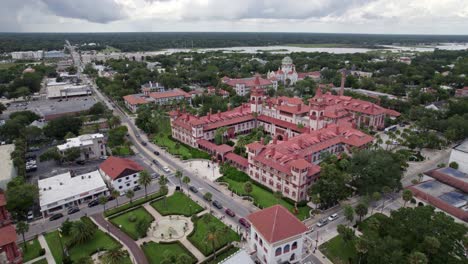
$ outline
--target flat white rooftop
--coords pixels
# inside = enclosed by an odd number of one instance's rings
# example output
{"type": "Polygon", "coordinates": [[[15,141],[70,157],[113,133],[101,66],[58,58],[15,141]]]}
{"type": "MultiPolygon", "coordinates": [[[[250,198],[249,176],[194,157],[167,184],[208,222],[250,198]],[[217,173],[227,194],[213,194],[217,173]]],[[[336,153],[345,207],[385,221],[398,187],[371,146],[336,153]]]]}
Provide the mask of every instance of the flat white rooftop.
{"type": "Polygon", "coordinates": [[[468,155],[468,139],[465,139],[463,142],[453,148],[456,150],[467,153],[468,155]]]}
{"type": "Polygon", "coordinates": [[[58,145],[57,148],[61,151],[63,151],[70,148],[77,147],[88,146],[93,144],[93,139],[104,138],[104,135],[100,133],[95,133],[97,134],[88,134],[82,135],[78,137],[72,138],[67,139],[67,142],[61,145],[58,145]]]}
{"type": "Polygon", "coordinates": [[[101,192],[108,189],[98,170],[84,174],[72,177],[71,173],[69,172],[44,179],[38,181],[38,185],[40,196],[39,198],[42,211],[51,208],[83,198],[92,194],[101,192]]]}
{"type": "Polygon", "coordinates": [[[91,88],[87,85],[83,85],[63,84],[57,84],[55,85],[48,85],[47,90],[47,98],[69,97],[76,96],[89,95],[93,92],[91,92],[91,88]]]}

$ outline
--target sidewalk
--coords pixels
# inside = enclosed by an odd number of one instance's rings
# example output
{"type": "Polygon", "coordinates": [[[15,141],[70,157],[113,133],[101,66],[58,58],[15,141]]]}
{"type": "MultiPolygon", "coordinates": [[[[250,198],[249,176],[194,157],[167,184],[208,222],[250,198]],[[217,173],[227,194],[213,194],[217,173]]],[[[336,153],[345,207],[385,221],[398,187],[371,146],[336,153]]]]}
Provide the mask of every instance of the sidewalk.
{"type": "Polygon", "coordinates": [[[44,248],[46,253],[44,255],[48,263],[49,264],[54,264],[56,263],[55,260],[47,243],[44,236],[43,235],[39,235],[38,238],[38,240],[42,248],[44,248]]]}
{"type": "Polygon", "coordinates": [[[96,214],[90,217],[97,225],[107,233],[111,234],[114,238],[118,240],[127,249],[129,253],[132,258],[132,263],[143,264],[149,264],[149,263],[143,251],[134,240],[112,224],[107,221],[101,214],[96,214]]]}

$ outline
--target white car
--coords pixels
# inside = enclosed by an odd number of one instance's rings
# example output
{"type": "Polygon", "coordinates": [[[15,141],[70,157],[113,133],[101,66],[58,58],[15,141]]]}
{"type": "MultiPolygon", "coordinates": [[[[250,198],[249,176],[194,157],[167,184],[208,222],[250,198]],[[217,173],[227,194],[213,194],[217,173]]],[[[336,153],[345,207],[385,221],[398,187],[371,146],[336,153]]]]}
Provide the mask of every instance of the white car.
{"type": "Polygon", "coordinates": [[[164,167],[162,168],[163,170],[164,171],[168,173],[171,172],[169,168],[167,167],[164,167]]]}
{"type": "Polygon", "coordinates": [[[338,214],[336,213],[331,215],[328,217],[329,222],[330,221],[333,221],[337,219],[338,218],[338,214]]]}
{"type": "Polygon", "coordinates": [[[33,212],[32,210],[28,212],[27,217],[28,220],[33,220],[34,217],[33,212]]]}

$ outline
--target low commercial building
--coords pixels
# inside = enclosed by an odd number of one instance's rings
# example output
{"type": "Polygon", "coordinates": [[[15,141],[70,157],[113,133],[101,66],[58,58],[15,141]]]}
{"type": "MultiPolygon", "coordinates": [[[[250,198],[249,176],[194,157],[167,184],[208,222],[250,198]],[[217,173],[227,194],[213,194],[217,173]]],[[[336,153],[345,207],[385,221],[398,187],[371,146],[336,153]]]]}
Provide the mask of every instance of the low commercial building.
{"type": "Polygon", "coordinates": [[[42,59],[44,55],[44,51],[40,50],[36,51],[26,51],[12,52],[11,55],[13,60],[40,60],[42,59]]]}
{"type": "Polygon", "coordinates": [[[40,210],[44,216],[71,206],[77,206],[83,203],[86,203],[102,195],[107,195],[108,189],[99,171],[97,170],[81,175],[75,175],[69,172],[44,179],[38,180],[40,210]]]}
{"type": "Polygon", "coordinates": [[[15,149],[15,145],[13,144],[9,144],[5,145],[0,145],[0,166],[1,170],[0,177],[0,189],[2,189],[6,190],[7,185],[15,176],[16,178],[17,173],[16,169],[11,158],[11,154],[15,149]]]}
{"type": "Polygon", "coordinates": [[[84,160],[97,159],[101,157],[106,155],[106,152],[104,139],[104,135],[100,133],[94,134],[87,134],[83,135],[73,138],[69,138],[65,144],[59,145],[57,147],[61,155],[65,155],[66,150],[77,147],[81,150],[81,155],[80,160],[84,160]]]}
{"type": "Polygon", "coordinates": [[[17,245],[16,242],[18,238],[10,213],[6,210],[6,200],[5,195],[1,189],[0,192],[0,263],[13,264],[18,264],[22,263],[22,256],[21,251],[17,245]]]}
{"type": "Polygon", "coordinates": [[[251,224],[250,233],[248,237],[248,243],[252,252],[261,263],[266,263],[270,264],[277,263],[297,263],[302,260],[303,244],[304,234],[308,231],[307,227],[286,209],[280,205],[274,205],[274,206],[255,212],[246,217],[251,224]]]}
{"type": "Polygon", "coordinates": [[[128,190],[130,190],[139,185],[138,181],[140,176],[140,172],[145,169],[137,163],[131,160],[117,157],[111,156],[99,166],[99,170],[103,178],[111,189],[118,190],[122,195],[128,190]]]}
{"type": "Polygon", "coordinates": [[[57,85],[48,85],[47,88],[47,98],[49,99],[60,98],[65,98],[77,96],[87,96],[92,94],[91,86],[87,85],[78,85],[66,83],[65,84],[57,85]]]}
{"type": "Polygon", "coordinates": [[[452,149],[450,157],[449,162],[456,162],[458,165],[458,170],[459,170],[465,173],[468,173],[468,139],[465,139],[463,142],[457,145],[452,149]]]}

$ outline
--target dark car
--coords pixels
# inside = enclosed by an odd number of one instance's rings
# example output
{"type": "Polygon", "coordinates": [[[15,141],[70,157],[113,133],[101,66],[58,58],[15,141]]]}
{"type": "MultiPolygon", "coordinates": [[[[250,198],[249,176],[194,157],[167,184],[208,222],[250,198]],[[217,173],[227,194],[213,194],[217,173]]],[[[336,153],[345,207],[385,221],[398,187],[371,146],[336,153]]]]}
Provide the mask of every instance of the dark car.
{"type": "Polygon", "coordinates": [[[160,153],[158,151],[154,151],[153,153],[158,156],[160,153]]]}
{"type": "Polygon", "coordinates": [[[48,219],[51,221],[53,221],[59,219],[63,217],[63,214],[62,213],[58,213],[53,215],[48,219]]]}
{"type": "Polygon", "coordinates": [[[107,199],[107,201],[111,201],[116,199],[111,195],[110,195],[106,197],[107,199]]]}
{"type": "Polygon", "coordinates": [[[139,186],[135,186],[133,189],[134,192],[141,190],[141,187],[139,186]]]}
{"type": "Polygon", "coordinates": [[[212,203],[216,208],[221,209],[223,208],[222,204],[216,200],[215,199],[212,203]]]}
{"type": "Polygon", "coordinates": [[[143,141],[140,143],[144,146],[147,146],[147,143],[144,141],[143,141]]]}
{"type": "Polygon", "coordinates": [[[99,205],[99,201],[97,200],[92,200],[92,201],[88,203],[88,207],[93,207],[99,205]]]}
{"type": "Polygon", "coordinates": [[[250,228],[250,223],[244,218],[240,218],[239,221],[239,223],[243,226],[248,229],[250,228]]]}
{"type": "Polygon", "coordinates": [[[196,187],[192,186],[190,186],[189,189],[191,191],[194,193],[197,193],[198,191],[198,189],[196,187]]]}
{"type": "Polygon", "coordinates": [[[80,211],[81,210],[77,207],[72,207],[68,209],[67,213],[70,215],[80,211]]]}
{"type": "Polygon", "coordinates": [[[84,165],[85,163],[85,161],[83,160],[79,160],[75,162],[80,165],[84,165]]]}
{"type": "Polygon", "coordinates": [[[232,217],[235,217],[236,213],[235,215],[235,212],[228,208],[225,210],[225,212],[226,214],[232,217]]]}

